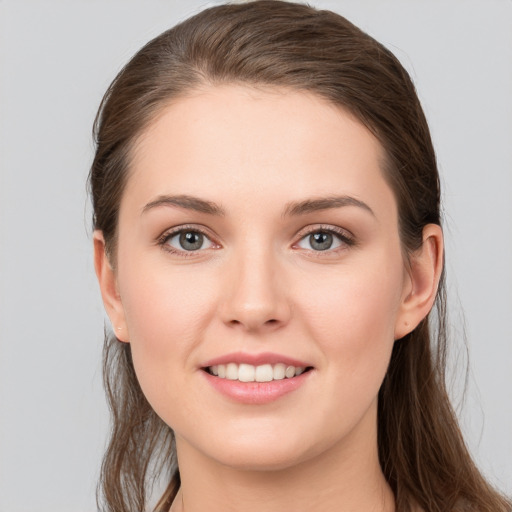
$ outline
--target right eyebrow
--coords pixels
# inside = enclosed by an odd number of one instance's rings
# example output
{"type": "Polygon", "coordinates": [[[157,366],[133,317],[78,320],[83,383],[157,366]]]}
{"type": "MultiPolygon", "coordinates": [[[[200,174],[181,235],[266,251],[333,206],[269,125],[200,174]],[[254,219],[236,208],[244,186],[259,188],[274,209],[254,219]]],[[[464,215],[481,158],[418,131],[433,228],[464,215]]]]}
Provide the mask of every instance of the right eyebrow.
{"type": "Polygon", "coordinates": [[[156,198],[145,205],[142,211],[142,214],[155,208],[164,206],[177,207],[217,216],[224,216],[226,211],[220,206],[213,202],[196,197],[187,195],[161,195],[156,198]]]}

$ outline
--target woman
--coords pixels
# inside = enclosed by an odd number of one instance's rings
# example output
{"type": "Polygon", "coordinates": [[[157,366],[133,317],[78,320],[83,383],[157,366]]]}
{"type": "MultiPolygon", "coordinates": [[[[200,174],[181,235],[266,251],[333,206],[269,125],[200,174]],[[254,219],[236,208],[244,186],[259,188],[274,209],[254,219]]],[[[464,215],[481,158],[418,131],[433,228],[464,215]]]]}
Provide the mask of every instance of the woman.
{"type": "Polygon", "coordinates": [[[106,93],[96,121],[97,150],[90,177],[94,210],[96,269],[105,306],[116,335],[106,340],[104,371],[114,424],[101,475],[106,511],[145,510],[153,478],[166,483],[156,511],[240,510],[459,510],[506,511],[511,505],[488,486],[468,456],[444,386],[445,308],[439,180],[429,131],[409,76],[391,53],[340,16],[301,5],[269,1],[209,8],[150,42],[124,68],[106,93]],[[430,329],[429,312],[436,302],[436,327],[430,329]]]}

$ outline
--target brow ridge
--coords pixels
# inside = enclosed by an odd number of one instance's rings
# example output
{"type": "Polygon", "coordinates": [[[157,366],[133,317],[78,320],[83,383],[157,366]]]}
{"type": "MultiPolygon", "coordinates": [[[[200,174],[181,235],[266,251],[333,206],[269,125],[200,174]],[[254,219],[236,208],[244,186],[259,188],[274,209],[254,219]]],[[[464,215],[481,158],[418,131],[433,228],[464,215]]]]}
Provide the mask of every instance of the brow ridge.
{"type": "Polygon", "coordinates": [[[219,205],[213,202],[188,195],[162,195],[151,201],[144,206],[142,213],[144,213],[154,208],[162,206],[173,206],[195,211],[211,215],[221,216],[225,215],[224,209],[219,205]]]}
{"type": "MultiPolygon", "coordinates": [[[[333,196],[314,198],[309,198],[303,201],[291,202],[286,205],[283,216],[299,216],[318,211],[343,207],[352,206],[358,207],[363,209],[374,215],[373,210],[364,202],[354,197],[346,195],[340,196],[333,196]]],[[[175,206],[186,209],[192,210],[211,215],[224,216],[225,212],[221,206],[211,201],[188,195],[162,195],[146,204],[143,209],[143,213],[155,208],[162,206],[175,206]]]]}
{"type": "Polygon", "coordinates": [[[353,206],[361,208],[367,211],[374,216],[376,216],[368,204],[354,197],[346,195],[340,196],[332,196],[307,199],[303,201],[288,203],[284,211],[284,216],[294,216],[303,215],[314,212],[324,210],[350,206],[353,206]]]}

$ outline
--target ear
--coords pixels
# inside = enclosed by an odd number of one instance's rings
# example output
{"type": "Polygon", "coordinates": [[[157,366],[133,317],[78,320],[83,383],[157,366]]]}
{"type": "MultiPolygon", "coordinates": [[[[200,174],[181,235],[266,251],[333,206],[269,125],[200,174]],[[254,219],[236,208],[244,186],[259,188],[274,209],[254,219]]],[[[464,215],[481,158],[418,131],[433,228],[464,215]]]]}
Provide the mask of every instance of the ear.
{"type": "Polygon", "coordinates": [[[116,337],[121,341],[128,342],[128,332],[126,324],[124,310],[118,288],[116,274],[110,262],[105,250],[105,243],[102,231],[96,230],[93,235],[94,245],[94,259],[95,269],[100,288],[105,309],[110,319],[116,337]]]}
{"type": "Polygon", "coordinates": [[[434,303],[443,267],[443,261],[444,247],[442,230],[440,226],[435,224],[427,224],[423,230],[423,238],[422,247],[410,255],[410,261],[399,313],[395,327],[395,339],[399,339],[414,330],[417,326],[429,313],[434,303]]]}

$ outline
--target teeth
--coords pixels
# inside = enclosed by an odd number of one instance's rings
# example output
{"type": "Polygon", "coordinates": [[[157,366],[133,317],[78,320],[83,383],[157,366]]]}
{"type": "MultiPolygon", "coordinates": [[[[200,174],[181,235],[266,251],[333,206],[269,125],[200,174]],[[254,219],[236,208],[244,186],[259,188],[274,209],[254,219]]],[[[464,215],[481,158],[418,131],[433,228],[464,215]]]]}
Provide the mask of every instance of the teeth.
{"type": "Polygon", "coordinates": [[[292,378],[295,374],[295,367],[291,366],[287,366],[285,372],[285,377],[288,378],[292,378]]]}
{"type": "Polygon", "coordinates": [[[238,370],[238,379],[242,382],[253,382],[255,379],[255,367],[251,365],[245,364],[240,364],[238,370]]]}
{"type": "Polygon", "coordinates": [[[286,368],[284,364],[276,364],[273,368],[273,376],[274,380],[281,380],[285,378],[285,368],[286,368]]]}
{"type": "Polygon", "coordinates": [[[235,363],[228,363],[226,367],[226,378],[230,380],[238,380],[238,365],[235,363]]]}
{"type": "Polygon", "coordinates": [[[258,382],[269,382],[273,380],[273,369],[271,365],[269,364],[264,364],[266,365],[257,366],[255,372],[255,381],[258,382]]]}
{"type": "Polygon", "coordinates": [[[300,375],[305,371],[305,367],[296,367],[280,363],[273,365],[267,364],[256,366],[245,364],[229,363],[225,365],[222,364],[208,367],[209,372],[213,375],[230,380],[238,380],[241,382],[269,382],[273,380],[281,380],[285,378],[292,378],[300,375]]]}

